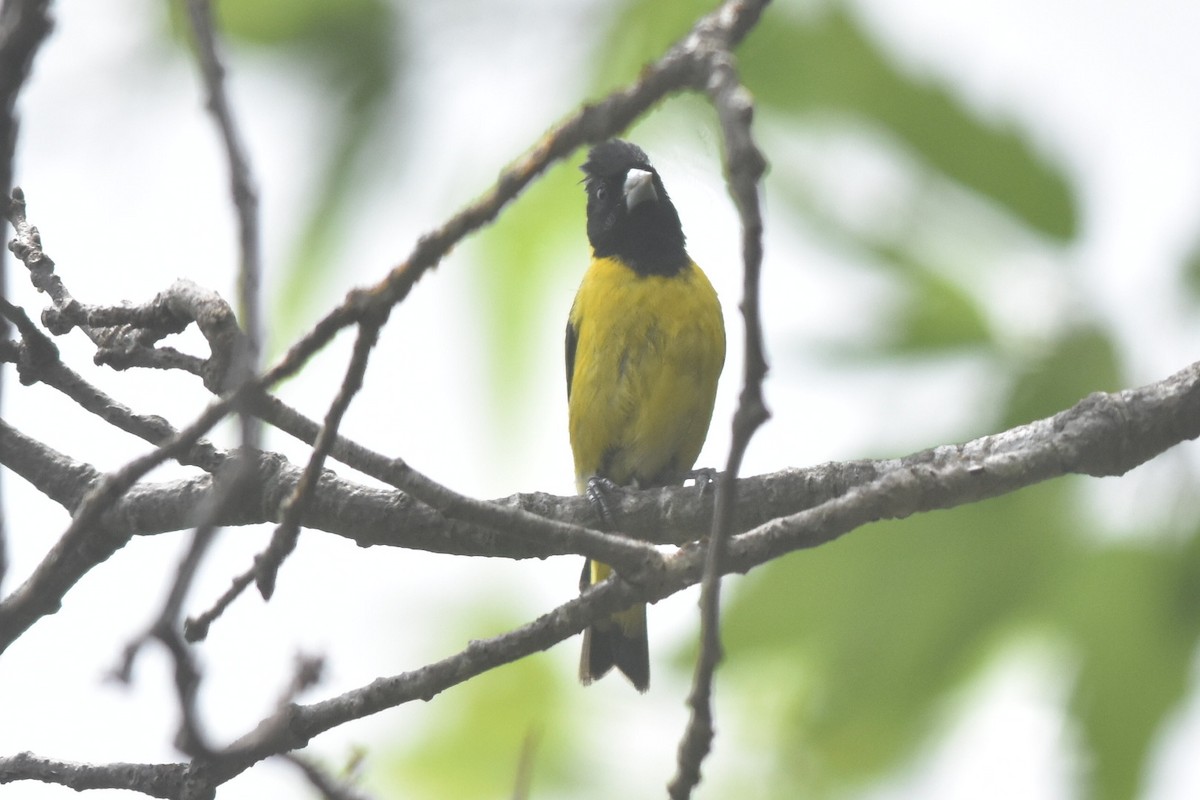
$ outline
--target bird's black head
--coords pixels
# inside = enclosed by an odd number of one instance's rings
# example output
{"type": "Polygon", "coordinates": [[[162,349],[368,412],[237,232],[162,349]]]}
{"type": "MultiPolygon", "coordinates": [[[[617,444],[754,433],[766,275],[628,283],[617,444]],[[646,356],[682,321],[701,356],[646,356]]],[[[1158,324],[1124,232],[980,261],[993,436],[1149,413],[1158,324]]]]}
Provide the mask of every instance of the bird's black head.
{"type": "Polygon", "coordinates": [[[583,165],[587,195],[587,232],[595,257],[617,257],[640,274],[673,275],[691,263],[684,249],[684,238],[678,214],[667,194],[661,179],[642,150],[633,144],[619,140],[612,140],[593,147],[583,165]]]}

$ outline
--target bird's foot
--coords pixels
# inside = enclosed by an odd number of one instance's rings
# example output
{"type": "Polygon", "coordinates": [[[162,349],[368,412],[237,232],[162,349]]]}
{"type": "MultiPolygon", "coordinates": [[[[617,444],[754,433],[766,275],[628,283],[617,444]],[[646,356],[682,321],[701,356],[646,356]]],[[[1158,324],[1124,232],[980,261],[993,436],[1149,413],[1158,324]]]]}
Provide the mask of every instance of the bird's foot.
{"type": "Polygon", "coordinates": [[[610,479],[599,476],[592,476],[587,482],[584,493],[588,500],[596,510],[605,528],[610,530],[614,529],[613,516],[609,502],[609,496],[620,491],[621,487],[610,479]]]}

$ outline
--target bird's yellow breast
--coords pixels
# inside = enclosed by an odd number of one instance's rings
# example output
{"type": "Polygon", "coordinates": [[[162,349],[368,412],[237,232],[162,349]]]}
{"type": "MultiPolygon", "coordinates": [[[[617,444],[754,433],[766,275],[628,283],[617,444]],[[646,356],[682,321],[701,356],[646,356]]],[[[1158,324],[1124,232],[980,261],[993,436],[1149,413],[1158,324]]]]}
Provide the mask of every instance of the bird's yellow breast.
{"type": "Polygon", "coordinates": [[[708,430],[725,353],[725,334],[719,301],[707,277],[693,262],[674,276],[640,275],[614,258],[594,259],[580,286],[569,319],[576,341],[569,401],[569,427],[578,487],[581,492],[589,478],[599,475],[620,484],[659,485],[681,479],[697,459],[708,430]]]}

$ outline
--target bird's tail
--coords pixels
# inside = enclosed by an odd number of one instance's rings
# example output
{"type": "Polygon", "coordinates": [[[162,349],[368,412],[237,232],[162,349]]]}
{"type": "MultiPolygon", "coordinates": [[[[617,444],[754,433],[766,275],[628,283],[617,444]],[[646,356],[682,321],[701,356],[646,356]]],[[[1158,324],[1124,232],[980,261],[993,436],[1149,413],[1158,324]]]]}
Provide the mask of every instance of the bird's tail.
{"type": "MultiPolygon", "coordinates": [[[[581,656],[579,675],[581,682],[586,685],[603,676],[614,666],[625,675],[640,692],[647,691],[649,684],[649,662],[645,604],[641,603],[594,624],[585,631],[581,656]]],[[[580,582],[581,590],[608,577],[611,572],[610,566],[588,559],[585,563],[580,582]]]]}

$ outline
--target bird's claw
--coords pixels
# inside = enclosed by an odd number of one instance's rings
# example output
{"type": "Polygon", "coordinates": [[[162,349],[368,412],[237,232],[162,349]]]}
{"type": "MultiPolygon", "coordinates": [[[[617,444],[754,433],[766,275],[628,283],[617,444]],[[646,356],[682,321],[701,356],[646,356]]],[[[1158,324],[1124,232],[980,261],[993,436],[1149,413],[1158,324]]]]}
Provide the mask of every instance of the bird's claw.
{"type": "Polygon", "coordinates": [[[613,515],[609,506],[609,496],[619,491],[621,487],[610,479],[599,476],[592,476],[587,482],[584,494],[597,512],[604,526],[608,529],[613,529],[613,515]]]}

